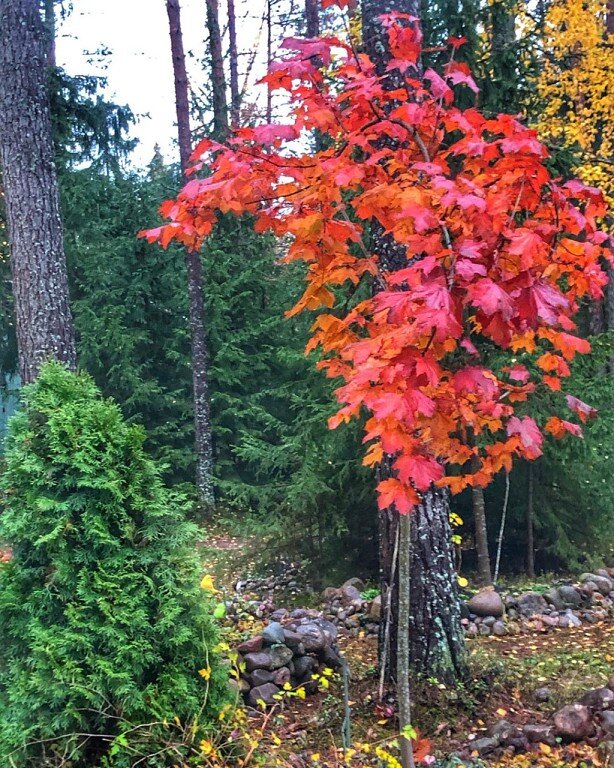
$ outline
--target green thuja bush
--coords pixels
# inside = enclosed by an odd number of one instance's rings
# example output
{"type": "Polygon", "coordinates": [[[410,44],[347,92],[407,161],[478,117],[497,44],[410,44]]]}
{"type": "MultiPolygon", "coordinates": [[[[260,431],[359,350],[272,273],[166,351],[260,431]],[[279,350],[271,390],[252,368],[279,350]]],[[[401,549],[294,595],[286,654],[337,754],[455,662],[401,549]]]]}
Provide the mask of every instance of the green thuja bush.
{"type": "Polygon", "coordinates": [[[0,540],[12,546],[13,559],[0,567],[0,765],[24,768],[47,766],[131,766],[146,753],[159,755],[140,762],[150,767],[178,763],[177,754],[164,755],[168,729],[187,723],[212,723],[226,698],[226,673],[215,657],[216,633],[204,592],[199,589],[194,527],[185,522],[182,504],[163,486],[154,462],[143,452],[143,431],[125,422],[116,404],[103,398],[90,376],[71,373],[58,364],[49,363],[35,383],[23,389],[23,409],[11,419],[6,449],[6,467],[0,481],[4,508],[0,517],[0,540]]]}

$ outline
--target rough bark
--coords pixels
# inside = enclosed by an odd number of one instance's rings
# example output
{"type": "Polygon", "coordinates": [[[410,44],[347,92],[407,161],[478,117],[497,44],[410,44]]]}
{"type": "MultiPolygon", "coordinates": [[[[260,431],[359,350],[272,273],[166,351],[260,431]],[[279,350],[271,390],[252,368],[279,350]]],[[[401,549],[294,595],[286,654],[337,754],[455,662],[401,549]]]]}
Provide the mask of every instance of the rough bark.
{"type": "MultiPolygon", "coordinates": [[[[449,684],[465,675],[464,641],[460,619],[460,606],[449,519],[449,507],[447,494],[434,489],[423,495],[423,502],[411,515],[411,628],[409,650],[410,663],[414,671],[436,677],[449,684]]],[[[387,509],[379,514],[379,546],[383,617],[380,627],[390,626],[390,648],[386,650],[386,680],[393,681],[398,668],[398,577],[391,579],[393,555],[399,520],[395,510],[387,509]],[[390,616],[386,611],[390,589],[392,593],[390,616]]],[[[362,4],[363,47],[375,64],[378,73],[384,75],[389,57],[387,37],[379,19],[382,14],[401,12],[416,18],[420,16],[420,0],[364,0],[362,4]]],[[[407,253],[374,222],[371,237],[373,251],[378,255],[382,269],[389,271],[398,270],[407,264],[407,253]]],[[[384,630],[380,628],[380,661],[384,655],[384,630]]],[[[380,468],[380,476],[385,477],[391,471],[386,460],[380,468]]],[[[395,87],[395,77],[389,77],[389,87],[395,87]]]]}
{"type": "Polygon", "coordinates": [[[227,4],[229,43],[229,61],[230,83],[231,105],[230,113],[231,117],[231,124],[233,128],[238,127],[240,123],[240,105],[241,101],[239,88],[238,73],[238,54],[236,24],[236,12],[234,0],[228,0],[227,4]]]}
{"type": "Polygon", "coordinates": [[[228,111],[222,40],[219,21],[219,11],[218,0],[206,0],[207,20],[211,66],[212,102],[213,114],[213,136],[218,140],[222,140],[228,135],[228,111]]]}
{"type": "MultiPolygon", "coordinates": [[[[268,73],[272,60],[272,0],[267,0],[266,9],[267,44],[267,71],[268,73]]],[[[266,117],[266,122],[271,124],[272,118],[272,92],[270,87],[267,83],[266,117]]]]}
{"type": "Polygon", "coordinates": [[[58,359],[74,369],[76,365],[76,349],[67,278],[47,86],[48,49],[46,32],[41,19],[38,0],[0,0],[0,163],[2,167],[8,229],[20,373],[23,383],[31,382],[37,376],[41,366],[48,359],[58,359]]]}
{"type": "Polygon", "coordinates": [[[481,487],[472,487],[472,501],[477,555],[478,573],[479,580],[482,585],[490,585],[492,582],[492,574],[489,554],[486,515],[484,492],[481,487]]]}
{"type": "MultiPolygon", "coordinates": [[[[194,251],[185,251],[189,305],[189,321],[191,340],[196,466],[196,484],[200,501],[208,507],[214,503],[212,434],[208,380],[208,350],[205,330],[206,326],[202,269],[200,254],[194,251]]],[[[182,172],[185,176],[191,152],[191,136],[189,114],[188,84],[182,35],[179,0],[166,0],[169,23],[174,79],[180,160],[182,172]]]]}
{"type": "Polygon", "coordinates": [[[527,537],[527,576],[532,579],[535,577],[535,560],[534,537],[534,473],[533,464],[529,462],[528,469],[527,504],[526,515],[527,537]]]}
{"type": "Polygon", "coordinates": [[[318,0],[305,0],[305,11],[306,33],[307,38],[314,38],[318,37],[320,33],[319,16],[319,7],[318,0]]]}
{"type": "Polygon", "coordinates": [[[44,0],[44,21],[47,37],[47,65],[52,68],[56,68],[56,29],[55,0],[44,0]]]}

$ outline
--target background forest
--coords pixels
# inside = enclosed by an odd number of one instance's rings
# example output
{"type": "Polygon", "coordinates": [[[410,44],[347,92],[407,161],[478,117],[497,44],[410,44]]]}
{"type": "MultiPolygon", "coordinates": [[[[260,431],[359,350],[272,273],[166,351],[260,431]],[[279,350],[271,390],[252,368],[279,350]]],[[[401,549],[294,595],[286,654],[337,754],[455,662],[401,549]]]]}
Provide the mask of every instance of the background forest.
{"type": "MultiPolygon", "coordinates": [[[[232,519],[236,528],[270,535],[272,546],[305,558],[320,577],[348,575],[358,562],[365,577],[377,571],[373,473],[359,465],[361,426],[356,423],[330,432],[326,420],[334,411],[333,386],[304,354],[310,321],[283,317],[298,295],[303,277],[300,268],[278,265],[284,244],[253,233],[249,223],[229,217],[220,223],[202,255],[216,506],[216,515],[232,519]]],[[[51,81],[52,113],[67,258],[80,365],[92,374],[103,393],[116,399],[128,420],[146,426],[146,451],[163,462],[165,479],[191,493],[197,521],[212,513],[199,505],[194,480],[192,373],[184,256],[180,248],[163,249],[135,237],[140,228],[156,224],[160,202],[174,195],[182,182],[180,166],[156,153],[146,170],[136,170],[131,160],[139,127],[128,105],[108,103],[97,80],[55,68],[51,81]]],[[[468,39],[458,54],[471,65],[481,90],[477,101],[486,113],[517,112],[540,131],[552,152],[551,165],[564,174],[573,171],[586,181],[611,189],[612,95],[605,91],[612,52],[603,42],[603,24],[612,25],[613,12],[594,1],[588,13],[581,0],[553,0],[526,7],[509,0],[425,3],[424,5],[426,45],[432,58],[449,35],[468,39]]],[[[511,472],[502,562],[507,573],[579,568],[610,554],[614,521],[614,489],[610,480],[614,433],[610,371],[614,366],[614,295],[611,289],[602,304],[583,307],[582,334],[592,340],[593,353],[573,364],[573,390],[598,409],[601,417],[586,427],[584,440],[564,439],[532,465],[517,463],[511,472]]],[[[250,66],[250,51],[237,51],[230,20],[244,12],[230,1],[223,9],[211,0],[202,50],[191,52],[202,61],[201,82],[190,82],[190,112],[195,136],[223,134],[231,123],[254,124],[264,111],[283,111],[283,104],[261,104],[236,87],[237,70],[250,66]],[[210,104],[201,94],[219,94],[210,104]]],[[[503,476],[485,491],[468,491],[454,499],[453,510],[463,521],[457,531],[463,568],[475,569],[474,509],[484,503],[490,550],[494,550],[507,487],[503,476]]],[[[320,11],[307,0],[305,9],[270,0],[265,18],[270,56],[284,37],[336,29],[343,21],[334,9],[320,11]]],[[[2,237],[2,331],[0,358],[6,393],[14,385],[17,363],[6,243],[2,237]]],[[[57,15],[71,10],[47,1],[44,8],[51,38],[57,15]]],[[[548,412],[548,401],[530,406],[548,412]]]]}

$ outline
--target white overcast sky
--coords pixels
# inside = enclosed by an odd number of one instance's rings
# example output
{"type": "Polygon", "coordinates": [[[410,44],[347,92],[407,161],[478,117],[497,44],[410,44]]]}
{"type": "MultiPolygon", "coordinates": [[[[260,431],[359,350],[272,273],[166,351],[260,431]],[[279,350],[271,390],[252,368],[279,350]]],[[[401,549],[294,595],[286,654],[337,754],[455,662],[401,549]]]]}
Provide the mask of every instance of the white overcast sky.
{"type": "MultiPolygon", "coordinates": [[[[174,94],[168,23],[164,0],[74,0],[72,13],[58,25],[57,50],[58,65],[64,67],[69,75],[104,74],[108,80],[107,92],[117,103],[129,105],[135,114],[142,115],[132,133],[141,141],[134,158],[137,165],[144,167],[152,157],[155,143],[159,144],[167,160],[175,159],[174,94]],[[102,48],[110,49],[110,55],[103,57],[106,69],[100,65],[100,58],[91,54],[102,48]]],[[[181,0],[182,20],[185,50],[201,59],[205,37],[205,0],[181,0]]],[[[250,0],[249,7],[255,18],[239,21],[240,45],[253,45],[258,35],[259,24],[256,17],[262,14],[263,0],[250,0]]],[[[189,75],[196,86],[201,85],[204,76],[195,59],[188,58],[189,75]]]]}

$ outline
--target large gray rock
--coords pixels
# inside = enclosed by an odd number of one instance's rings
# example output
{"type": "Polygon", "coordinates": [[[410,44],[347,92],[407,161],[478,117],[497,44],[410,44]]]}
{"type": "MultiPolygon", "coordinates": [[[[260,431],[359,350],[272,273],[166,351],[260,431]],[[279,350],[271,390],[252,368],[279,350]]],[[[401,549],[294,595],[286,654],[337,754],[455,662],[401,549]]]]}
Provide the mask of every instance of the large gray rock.
{"type": "Polygon", "coordinates": [[[288,629],[284,629],[284,644],[293,650],[295,654],[300,655],[304,654],[305,649],[302,643],[302,636],[296,632],[288,629]]]}
{"type": "Polygon", "coordinates": [[[338,630],[336,625],[332,622],[322,617],[318,617],[312,622],[315,624],[324,632],[327,642],[332,643],[336,641],[338,634],[338,630]]]}
{"type": "Polygon", "coordinates": [[[273,681],[274,673],[271,671],[259,668],[252,671],[249,677],[252,687],[258,687],[273,681]]]}
{"type": "Polygon", "coordinates": [[[467,605],[471,613],[484,617],[488,616],[501,617],[504,611],[503,603],[499,594],[493,590],[488,590],[476,594],[468,601],[467,605]]]}
{"type": "Polygon", "coordinates": [[[244,657],[245,667],[247,672],[250,673],[257,669],[271,670],[271,658],[268,651],[259,651],[261,652],[249,653],[244,657]]]}
{"type": "Polygon", "coordinates": [[[369,608],[369,617],[372,621],[377,622],[381,622],[382,601],[381,595],[377,595],[372,601],[369,608]]]}
{"type": "Polygon", "coordinates": [[[291,677],[291,673],[289,668],[284,666],[278,669],[274,674],[273,680],[274,684],[281,688],[286,684],[290,682],[291,677]]]}
{"type": "Polygon", "coordinates": [[[518,609],[521,615],[529,618],[534,616],[543,614],[548,609],[548,605],[543,596],[536,592],[525,592],[518,597],[517,601],[518,609]]]}
{"type": "Polygon", "coordinates": [[[294,673],[299,680],[302,681],[313,673],[317,667],[317,660],[310,656],[303,656],[298,658],[294,659],[294,673]]]}
{"type": "Polygon", "coordinates": [[[614,737],[614,711],[610,710],[606,710],[600,714],[599,721],[602,729],[605,734],[610,737],[614,737]]]}
{"type": "Polygon", "coordinates": [[[564,707],[555,713],[553,719],[555,734],[564,740],[574,742],[583,740],[592,733],[592,724],[591,713],[587,706],[579,704],[573,704],[564,707]]]}
{"type": "Polygon", "coordinates": [[[350,584],[345,584],[341,589],[341,599],[344,604],[351,604],[355,601],[360,601],[362,600],[360,591],[354,586],[350,584]]]}
{"type": "Polygon", "coordinates": [[[563,615],[559,616],[558,623],[560,627],[569,628],[573,627],[578,628],[582,626],[582,622],[576,615],[572,613],[571,609],[567,609],[563,615]]]}
{"type": "Polygon", "coordinates": [[[283,644],[285,640],[284,635],[284,630],[281,624],[277,621],[273,621],[266,626],[262,632],[262,638],[265,645],[283,644]]]}
{"type": "Polygon", "coordinates": [[[611,592],[614,587],[614,581],[609,577],[602,575],[587,573],[581,574],[580,580],[582,583],[589,582],[595,584],[600,593],[607,596],[611,592]]]}
{"type": "Polygon", "coordinates": [[[341,588],[343,590],[344,587],[351,586],[356,588],[360,592],[364,591],[365,587],[363,580],[357,577],[353,577],[344,582],[341,588]]]}
{"type": "Polygon", "coordinates": [[[265,705],[270,706],[276,703],[275,695],[279,694],[280,690],[279,687],[270,682],[269,682],[251,689],[248,695],[248,702],[252,707],[257,708],[261,707],[261,702],[264,702],[265,705]]]}
{"type": "Polygon", "coordinates": [[[246,655],[244,654],[257,653],[262,649],[263,645],[263,639],[261,635],[258,635],[243,642],[237,646],[237,651],[241,654],[246,655]]]}
{"type": "Polygon", "coordinates": [[[603,688],[594,689],[587,692],[580,701],[580,703],[595,711],[600,711],[614,708],[614,692],[607,687],[601,687],[603,688]]]}
{"type": "Polygon", "coordinates": [[[556,743],[556,739],[553,727],[549,725],[541,724],[528,724],[523,726],[523,732],[529,742],[534,743],[543,743],[553,747],[556,743]]]}
{"type": "Polygon", "coordinates": [[[324,632],[318,625],[313,622],[308,622],[308,623],[300,625],[296,628],[296,632],[300,635],[305,649],[309,653],[322,651],[326,644],[327,644],[324,632]]]}
{"type": "Polygon", "coordinates": [[[495,751],[500,746],[498,738],[490,737],[483,737],[470,743],[470,749],[477,751],[480,756],[486,755],[495,751]]]}
{"type": "MultiPolygon", "coordinates": [[[[564,607],[578,608],[582,602],[582,596],[578,590],[574,587],[569,585],[562,585],[557,590],[564,603],[564,607]]],[[[559,607],[558,610],[562,610],[559,607]]]]}
{"type": "Polygon", "coordinates": [[[551,605],[558,611],[562,610],[567,606],[562,596],[557,588],[553,587],[544,593],[544,597],[547,602],[551,605]]]}
{"type": "Polygon", "coordinates": [[[267,649],[271,660],[270,670],[275,670],[288,664],[293,658],[293,650],[282,644],[276,644],[267,649]]]}

